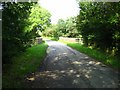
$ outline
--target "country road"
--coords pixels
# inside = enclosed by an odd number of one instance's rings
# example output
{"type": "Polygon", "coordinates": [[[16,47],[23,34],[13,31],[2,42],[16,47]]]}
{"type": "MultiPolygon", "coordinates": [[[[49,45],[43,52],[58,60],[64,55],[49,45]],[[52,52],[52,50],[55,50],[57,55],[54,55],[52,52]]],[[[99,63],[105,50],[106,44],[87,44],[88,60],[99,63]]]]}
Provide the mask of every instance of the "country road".
{"type": "Polygon", "coordinates": [[[48,40],[46,40],[46,42],[49,46],[47,50],[47,56],[44,61],[43,64],[44,65],[40,68],[41,69],[28,77],[30,78],[34,78],[33,80],[29,81],[28,80],[29,86],[29,87],[36,88],[118,88],[119,86],[119,73],[114,71],[114,70],[99,62],[88,56],[73,49],[59,42],[48,40]]]}

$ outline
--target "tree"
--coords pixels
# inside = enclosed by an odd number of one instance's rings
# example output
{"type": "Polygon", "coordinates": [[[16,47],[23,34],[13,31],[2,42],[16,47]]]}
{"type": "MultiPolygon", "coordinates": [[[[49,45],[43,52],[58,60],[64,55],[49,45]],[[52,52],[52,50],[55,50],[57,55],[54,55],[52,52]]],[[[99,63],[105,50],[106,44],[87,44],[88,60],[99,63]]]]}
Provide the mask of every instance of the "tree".
{"type": "Polygon", "coordinates": [[[58,36],[71,37],[77,37],[78,36],[78,32],[76,28],[76,18],[75,17],[72,17],[68,18],[66,20],[60,19],[58,20],[57,27],[57,32],[60,32],[58,34],[60,35],[58,36]]]}
{"type": "Polygon", "coordinates": [[[120,20],[119,18],[120,12],[119,13],[120,7],[120,3],[118,2],[114,3],[106,2],[90,2],[84,3],[86,2],[80,2],[79,4],[80,8],[80,12],[78,16],[77,17],[77,28],[78,30],[81,34],[83,39],[84,45],[89,46],[93,46],[93,47],[101,50],[105,52],[107,51],[112,53],[112,51],[115,51],[116,53],[120,51],[119,46],[118,46],[120,43],[117,42],[120,40],[119,36],[120,30],[120,24],[119,26],[120,20]],[[115,40],[115,36],[117,36],[116,38],[115,40]]]}
{"type": "Polygon", "coordinates": [[[76,17],[71,17],[67,19],[66,22],[66,36],[69,37],[79,37],[79,34],[76,27],[76,17]]]}
{"type": "Polygon", "coordinates": [[[31,10],[30,17],[29,15],[28,21],[29,23],[27,28],[25,29],[28,30],[28,31],[32,29],[40,30],[41,32],[45,30],[51,23],[50,24],[51,21],[50,20],[51,14],[48,12],[49,11],[43,8],[38,4],[35,4],[33,8],[31,10]]]}
{"type": "Polygon", "coordinates": [[[27,47],[31,46],[32,42],[32,39],[36,39],[34,38],[38,35],[37,32],[38,28],[40,29],[38,30],[43,30],[46,26],[47,25],[48,25],[50,21],[49,16],[50,18],[50,14],[46,13],[45,9],[38,7],[38,4],[36,3],[30,2],[32,3],[26,2],[16,2],[18,3],[12,2],[6,2],[8,3],[3,3],[3,7],[2,28],[3,34],[2,39],[3,53],[2,55],[3,63],[8,63],[11,59],[12,57],[16,55],[20,52],[24,51],[27,47]],[[36,12],[39,11],[38,13],[36,12]]]}
{"type": "Polygon", "coordinates": [[[57,23],[57,30],[59,33],[58,32],[59,36],[64,36],[66,33],[66,23],[63,19],[59,19],[57,23]]]}

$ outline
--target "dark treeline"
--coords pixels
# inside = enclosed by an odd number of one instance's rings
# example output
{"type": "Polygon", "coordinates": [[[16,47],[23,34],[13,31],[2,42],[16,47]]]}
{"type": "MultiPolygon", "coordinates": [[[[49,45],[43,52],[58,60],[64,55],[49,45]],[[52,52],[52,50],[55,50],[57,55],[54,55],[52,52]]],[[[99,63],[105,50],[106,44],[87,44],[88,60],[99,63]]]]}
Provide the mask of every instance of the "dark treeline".
{"type": "Polygon", "coordinates": [[[120,2],[88,2],[79,2],[80,10],[80,12],[78,16],[77,17],[77,21],[76,19],[77,25],[77,29],[81,34],[83,39],[84,45],[88,46],[92,46],[92,48],[95,48],[101,51],[103,51],[109,54],[118,56],[119,58],[120,54],[120,2]]]}
{"type": "Polygon", "coordinates": [[[12,2],[5,2],[7,3],[2,3],[3,8],[2,11],[2,49],[3,54],[2,55],[2,59],[3,63],[10,63],[12,57],[16,56],[17,55],[21,52],[25,51],[28,47],[34,44],[34,42],[33,42],[36,37],[39,36],[38,30],[39,31],[46,29],[44,28],[50,24],[50,16],[51,16],[49,12],[38,5],[38,4],[34,2],[28,3],[30,2],[16,2],[18,3],[12,2]]]}

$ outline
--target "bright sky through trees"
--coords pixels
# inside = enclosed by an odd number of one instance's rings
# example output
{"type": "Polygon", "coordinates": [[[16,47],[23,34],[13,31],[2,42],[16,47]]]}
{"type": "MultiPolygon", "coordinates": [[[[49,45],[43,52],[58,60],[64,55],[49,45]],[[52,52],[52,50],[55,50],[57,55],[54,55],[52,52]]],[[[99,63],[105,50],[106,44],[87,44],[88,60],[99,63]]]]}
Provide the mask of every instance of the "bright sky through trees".
{"type": "Polygon", "coordinates": [[[66,19],[68,17],[72,16],[76,16],[78,14],[79,10],[79,8],[77,7],[79,7],[77,3],[76,4],[76,0],[40,0],[40,5],[48,10],[50,10],[48,11],[52,14],[51,21],[53,23],[57,23],[58,19],[63,18],[61,19],[66,19]]]}

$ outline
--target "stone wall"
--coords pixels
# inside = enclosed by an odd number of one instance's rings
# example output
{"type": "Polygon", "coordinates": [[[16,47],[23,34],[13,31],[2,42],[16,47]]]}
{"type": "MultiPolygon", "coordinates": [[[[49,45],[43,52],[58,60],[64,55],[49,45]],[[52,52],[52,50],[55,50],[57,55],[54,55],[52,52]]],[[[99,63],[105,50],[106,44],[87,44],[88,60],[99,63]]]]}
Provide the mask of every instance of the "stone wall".
{"type": "Polygon", "coordinates": [[[38,44],[42,43],[42,37],[38,37],[35,39],[35,43],[38,44]]]}

